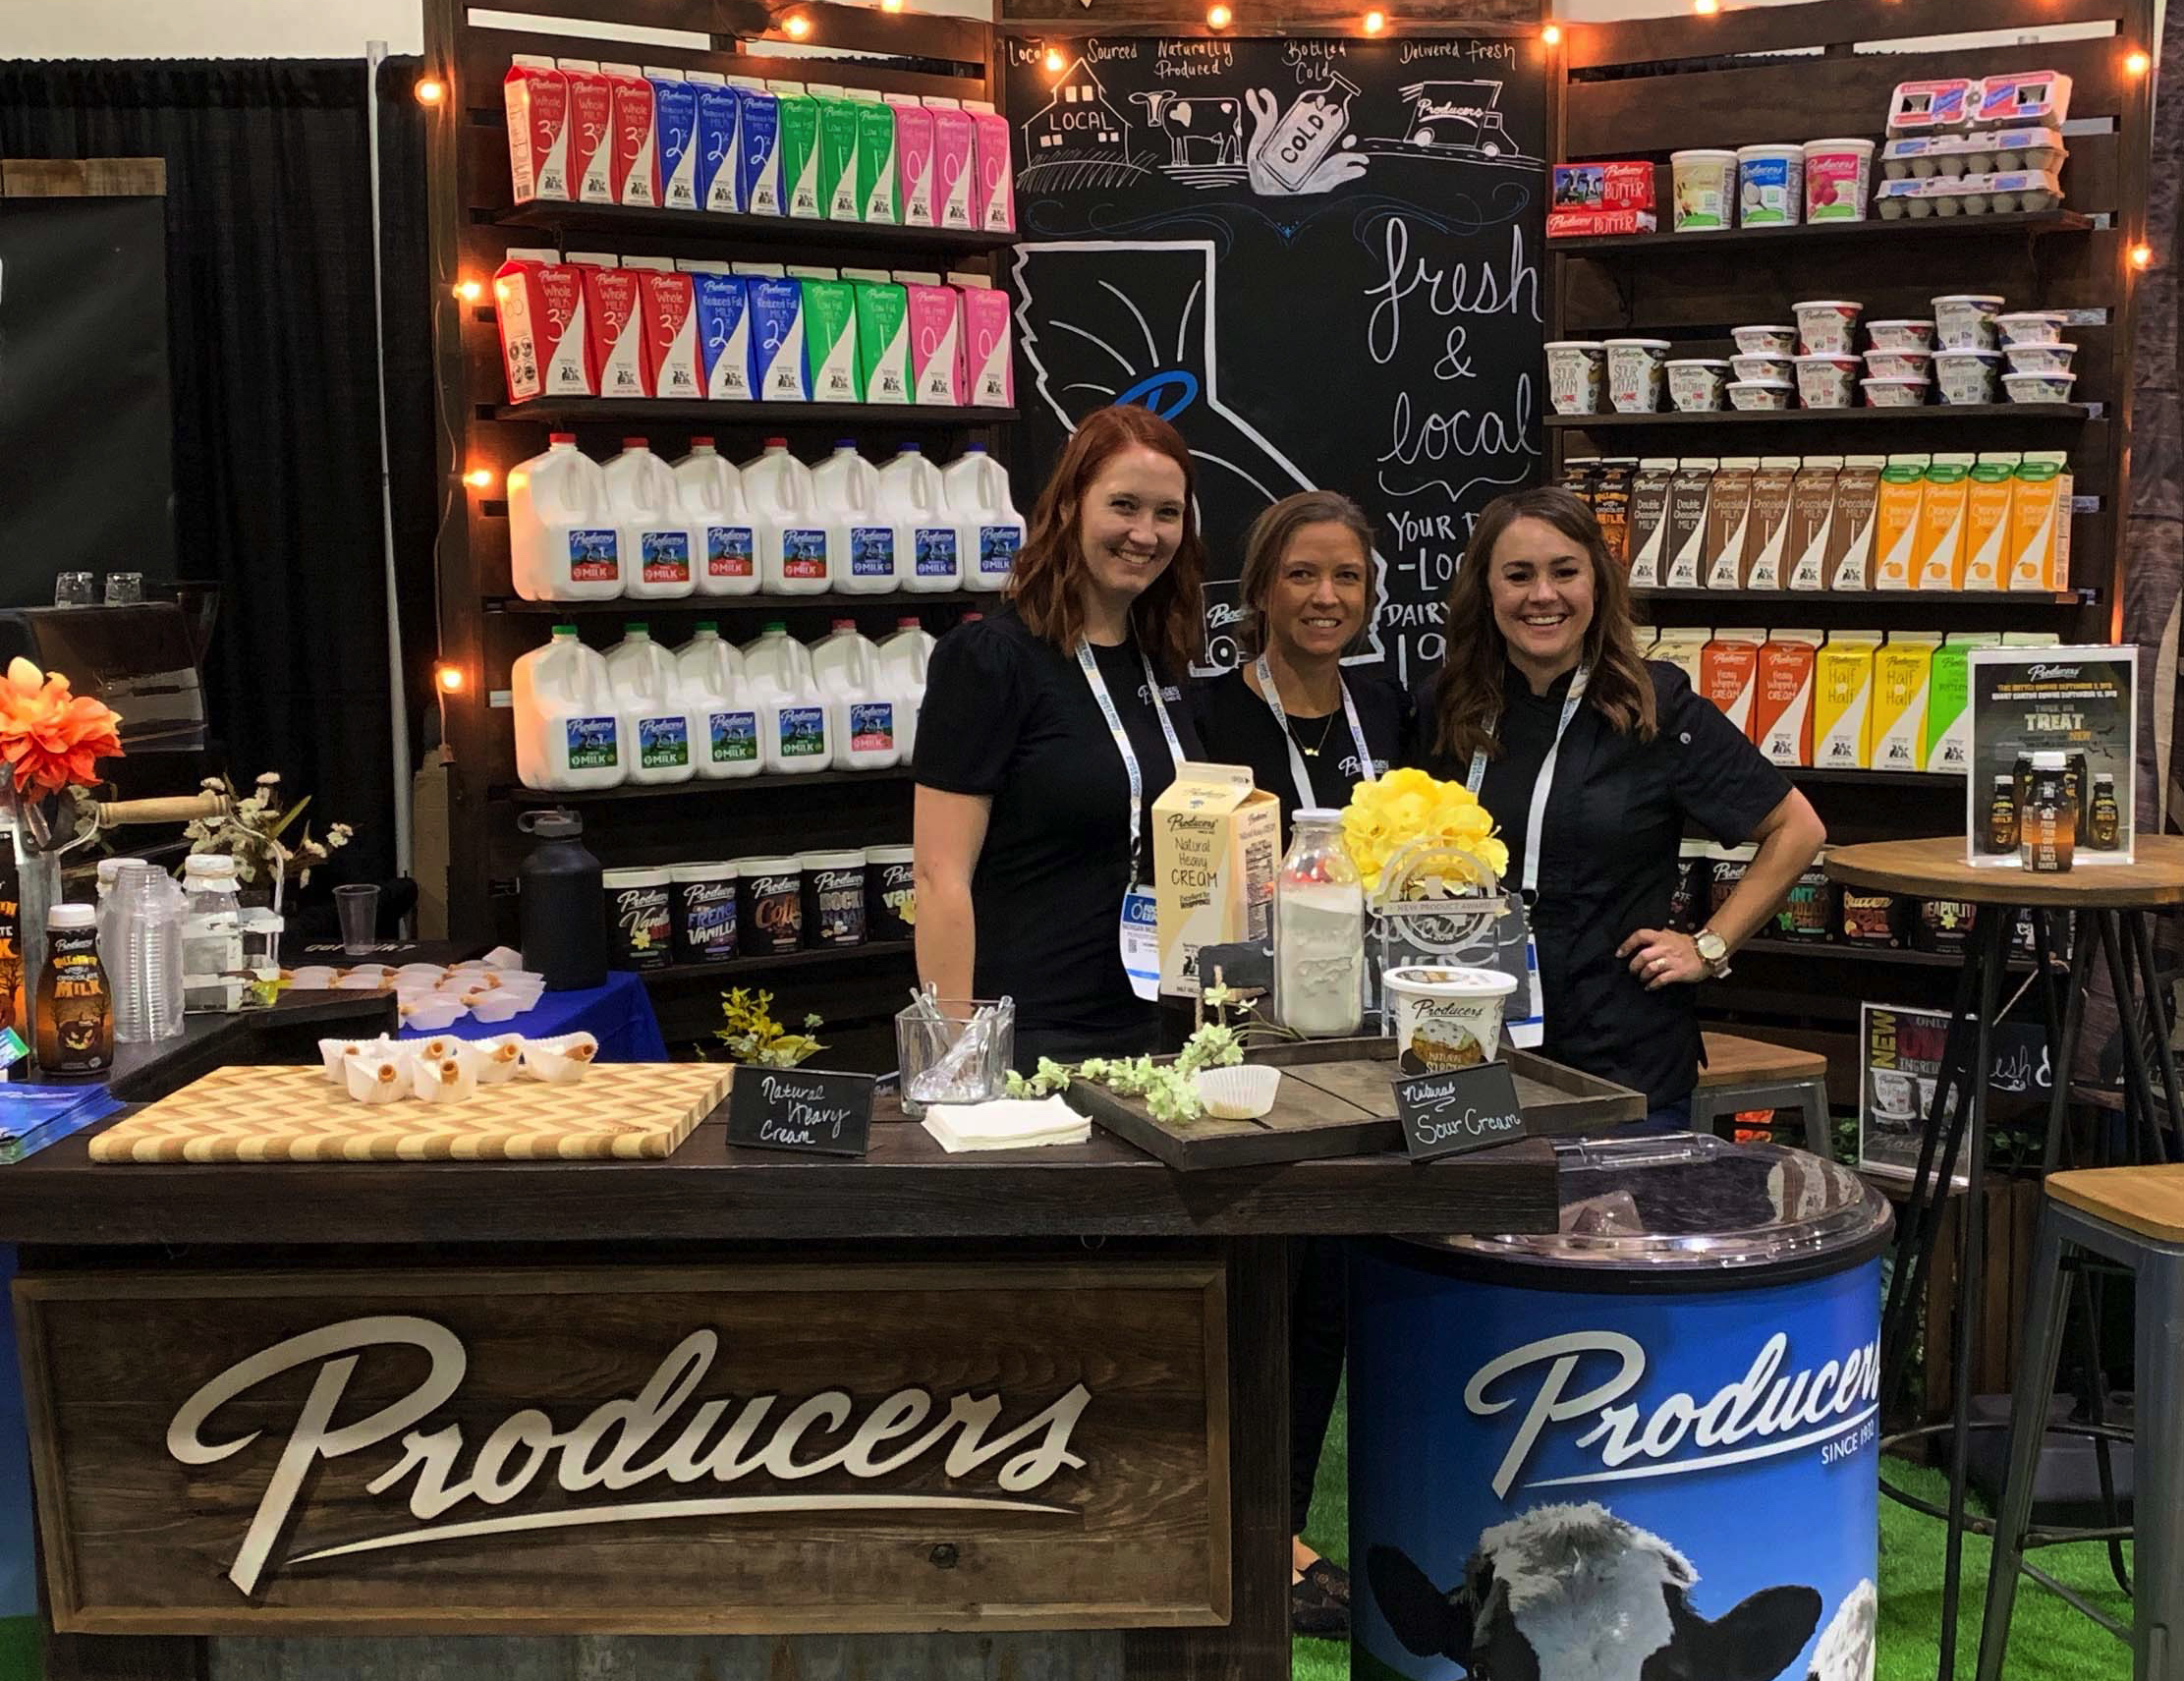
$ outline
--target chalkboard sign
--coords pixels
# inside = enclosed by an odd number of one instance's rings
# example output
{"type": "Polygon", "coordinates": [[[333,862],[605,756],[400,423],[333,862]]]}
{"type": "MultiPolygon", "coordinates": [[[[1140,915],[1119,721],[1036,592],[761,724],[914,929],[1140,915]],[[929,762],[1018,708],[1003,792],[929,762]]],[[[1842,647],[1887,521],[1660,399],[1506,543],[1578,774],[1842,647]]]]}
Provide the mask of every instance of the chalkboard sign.
{"type": "Polygon", "coordinates": [[[1375,524],[1379,604],[1366,660],[1409,684],[1442,658],[1442,603],[1472,522],[1491,497],[1541,477],[1541,267],[1546,188],[1544,65],[1537,34],[1479,33],[1391,39],[1045,37],[1008,40],[1004,93],[1015,136],[1020,244],[1010,265],[1018,297],[1017,486],[1027,508],[1071,429],[1099,405],[1143,403],[1178,425],[1198,462],[1198,499],[1211,562],[1207,594],[1209,664],[1235,664],[1242,536],[1262,507],[1304,488],[1337,488],[1357,500],[1375,524]]]}
{"type": "Polygon", "coordinates": [[[730,1093],[728,1134],[731,1145],[862,1157],[867,1152],[875,1082],[874,1077],[802,1069],[788,1070],[746,1066],[738,1068],[730,1093]]]}
{"type": "Polygon", "coordinates": [[[1526,1138],[1526,1120],[1515,1090],[1512,1073],[1506,1063],[1490,1062],[1457,1070],[1395,1080],[1394,1087],[1406,1149],[1413,1159],[1427,1160],[1526,1138]]]}

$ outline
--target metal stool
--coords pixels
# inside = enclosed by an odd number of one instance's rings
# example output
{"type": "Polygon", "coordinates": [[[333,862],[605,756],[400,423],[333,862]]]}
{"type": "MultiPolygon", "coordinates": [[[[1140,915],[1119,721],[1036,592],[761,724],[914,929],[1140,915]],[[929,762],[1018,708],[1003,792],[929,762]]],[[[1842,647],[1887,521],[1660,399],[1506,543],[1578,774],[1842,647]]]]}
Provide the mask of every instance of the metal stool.
{"type": "Polygon", "coordinates": [[[1805,1149],[1825,1159],[1833,1159],[1825,1083],[1827,1061],[1823,1055],[1719,1033],[1704,1033],[1705,1060],[1693,1094],[1691,1128],[1694,1133],[1713,1133],[1720,1122],[1744,1110],[1797,1108],[1803,1116],[1805,1149]]]}
{"type": "MultiPolygon", "coordinates": [[[[2132,1270],[2136,1281],[2135,1354],[2138,1430],[2135,1443],[2136,1560],[2132,1645],[2136,1681],[2171,1681],[2184,1671],[2184,1164],[2064,1171],[2047,1178],[2032,1264],[2026,1339],[2014,1387],[2008,1479],[1995,1533],[1978,1667],[1978,1681],[2000,1681],[2020,1570],[2054,1586],[2023,1561],[2047,1400],[2053,1388],[2065,1317],[2064,1262],[2082,1251],[2132,1270]]],[[[2124,1639],[2124,1630],[2066,1593],[2068,1600],[2124,1639]]]]}

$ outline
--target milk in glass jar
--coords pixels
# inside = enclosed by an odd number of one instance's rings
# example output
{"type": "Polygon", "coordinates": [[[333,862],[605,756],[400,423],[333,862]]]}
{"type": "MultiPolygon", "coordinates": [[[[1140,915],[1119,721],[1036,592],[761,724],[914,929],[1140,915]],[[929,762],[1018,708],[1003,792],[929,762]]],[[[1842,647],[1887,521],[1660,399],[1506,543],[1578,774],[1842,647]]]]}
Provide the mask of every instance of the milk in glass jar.
{"type": "Polygon", "coordinates": [[[1275,885],[1275,1007],[1284,1024],[1308,1037],[1355,1035],[1361,1024],[1365,966],[1363,886],[1341,835],[1339,811],[1304,808],[1295,813],[1293,840],[1275,885]]]}

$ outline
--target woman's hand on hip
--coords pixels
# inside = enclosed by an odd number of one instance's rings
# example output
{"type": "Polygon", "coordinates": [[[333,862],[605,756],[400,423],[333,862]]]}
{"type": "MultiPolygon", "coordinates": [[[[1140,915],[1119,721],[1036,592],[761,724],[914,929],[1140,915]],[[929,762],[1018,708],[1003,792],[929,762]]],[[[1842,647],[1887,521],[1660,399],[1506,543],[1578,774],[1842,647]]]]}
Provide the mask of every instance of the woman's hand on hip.
{"type": "Polygon", "coordinates": [[[1627,936],[1618,949],[1617,956],[1628,960],[1631,973],[1651,991],[1675,983],[1695,983],[1706,979],[1708,970],[1691,935],[1672,929],[1640,928],[1627,936]]]}

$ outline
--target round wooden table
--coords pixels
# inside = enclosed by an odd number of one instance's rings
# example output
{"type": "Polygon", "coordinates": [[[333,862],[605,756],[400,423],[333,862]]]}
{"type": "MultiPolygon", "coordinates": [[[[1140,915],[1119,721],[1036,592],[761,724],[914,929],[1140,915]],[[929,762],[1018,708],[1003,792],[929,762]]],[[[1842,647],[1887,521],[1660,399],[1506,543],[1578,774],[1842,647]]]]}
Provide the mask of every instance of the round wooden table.
{"type": "MultiPolygon", "coordinates": [[[[2038,873],[2010,866],[1973,866],[1960,835],[1844,846],[1826,855],[1826,873],[1846,887],[1977,905],[1932,1106],[1925,1118],[1919,1165],[1906,1203],[1882,1323],[1883,1394],[1897,1394],[1916,1331],[1944,1205],[1960,1154],[1968,1149],[1962,1269],[1954,1337],[1949,1505],[1941,1636],[1944,1673],[1953,1663],[1968,1463],[1970,1376],[1983,1281],[1986,1219],[1981,1215],[1994,1023],[2002,1015],[2010,940],[2021,915],[2029,914],[2035,933],[2036,982],[2048,1036],[2051,1094],[2043,1166],[2053,1171],[2064,1136],[2066,1103],[2090,979],[2104,961],[2121,1022],[2126,1155],[2135,1163],[2169,1159],[2158,1105],[2173,1137],[2184,1141],[2177,1073],[2158,993],[2149,914],[2184,905],[2184,836],[2139,835],[2130,864],[2087,864],[2062,873],[2038,873]],[[2067,947],[2053,940],[2058,916],[2070,920],[2067,947]],[[2160,1067],[2158,1095],[2146,1053],[2150,1039],[2160,1067]],[[2057,950],[2068,950],[2068,975],[2057,976],[2057,950]],[[2152,1011],[2150,1030],[2139,1023],[2141,1005],[2152,1011]]],[[[2101,1425],[2100,1379],[2094,1374],[2095,1424],[2101,1425]]]]}

